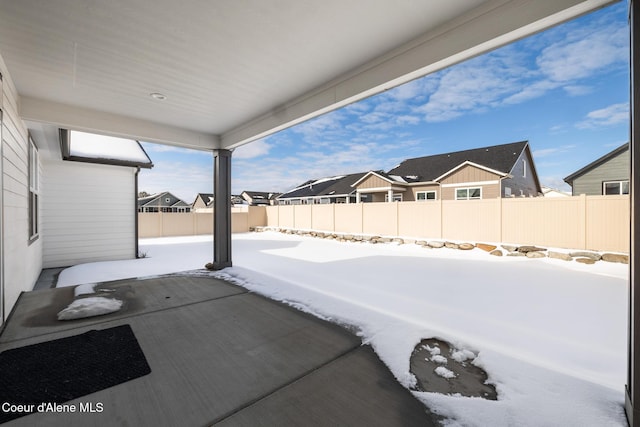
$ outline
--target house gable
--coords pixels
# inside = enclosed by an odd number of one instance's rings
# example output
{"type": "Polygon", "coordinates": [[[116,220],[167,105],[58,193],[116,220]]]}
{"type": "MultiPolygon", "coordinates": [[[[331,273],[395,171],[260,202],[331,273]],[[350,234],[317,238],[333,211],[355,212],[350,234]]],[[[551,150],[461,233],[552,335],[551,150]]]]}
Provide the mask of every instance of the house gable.
{"type": "Polygon", "coordinates": [[[443,184],[456,184],[474,182],[497,181],[508,174],[502,172],[493,170],[477,164],[467,161],[458,166],[435,180],[443,184]]]}
{"type": "Polygon", "coordinates": [[[370,173],[354,185],[356,186],[358,190],[366,189],[381,188],[385,188],[390,187],[394,182],[380,175],[373,172],[370,173]]]}

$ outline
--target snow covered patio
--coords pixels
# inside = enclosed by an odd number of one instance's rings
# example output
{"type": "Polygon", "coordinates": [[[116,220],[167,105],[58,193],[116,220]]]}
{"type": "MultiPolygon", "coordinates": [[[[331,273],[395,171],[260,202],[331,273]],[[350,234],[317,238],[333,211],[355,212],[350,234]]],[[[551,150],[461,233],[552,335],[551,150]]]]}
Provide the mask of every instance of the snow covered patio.
{"type": "MultiPolygon", "coordinates": [[[[208,417],[195,424],[207,423],[243,409],[225,421],[231,425],[249,423],[252,416],[305,417],[306,415],[321,423],[331,422],[333,410],[344,417],[372,404],[388,416],[403,415],[381,424],[414,425],[413,421],[426,413],[427,408],[446,418],[445,424],[458,426],[623,426],[627,424],[623,412],[626,365],[627,265],[600,262],[592,266],[552,259],[493,257],[480,250],[425,249],[416,245],[345,243],[270,232],[234,235],[234,267],[215,273],[200,270],[210,260],[211,237],[148,239],[139,243],[147,258],[128,261],[83,264],[64,270],[59,277],[58,287],[188,271],[169,280],[179,282],[170,286],[163,279],[126,280],[108,286],[129,287],[136,296],[121,313],[59,324],[54,315],[71,301],[72,290],[66,288],[24,294],[0,338],[0,350],[87,331],[93,323],[101,328],[130,322],[151,365],[152,375],[85,397],[99,400],[108,397],[114,404],[110,419],[152,425],[154,419],[165,423],[190,417],[207,408],[208,417]],[[498,401],[412,391],[412,395],[426,404],[415,409],[416,401],[407,389],[415,390],[416,380],[410,372],[410,359],[414,348],[423,339],[438,338],[450,341],[460,351],[474,353],[474,364],[487,370],[489,382],[497,387],[498,401]],[[255,292],[344,326],[360,336],[289,308],[280,315],[280,306],[255,295],[255,292]],[[393,375],[391,376],[364,344],[369,344],[393,375]],[[238,394],[249,393],[252,397],[238,406],[238,394]],[[212,276],[242,285],[240,288],[215,280],[212,276]],[[152,386],[148,382],[156,374],[163,378],[152,386]],[[287,371],[286,378],[275,379],[277,373],[287,371]],[[390,392],[391,395],[371,395],[367,393],[390,392]]],[[[32,415],[15,421],[16,425],[50,417],[66,425],[91,421],[78,415],[32,415]]],[[[453,354],[431,355],[445,367],[457,358],[453,354]]],[[[294,418],[265,419],[266,424],[292,425],[294,418]]],[[[361,419],[343,419],[343,425],[372,425],[361,419]]],[[[416,425],[429,425],[428,418],[414,422],[416,425]]],[[[378,425],[382,418],[372,411],[378,425]]]]}

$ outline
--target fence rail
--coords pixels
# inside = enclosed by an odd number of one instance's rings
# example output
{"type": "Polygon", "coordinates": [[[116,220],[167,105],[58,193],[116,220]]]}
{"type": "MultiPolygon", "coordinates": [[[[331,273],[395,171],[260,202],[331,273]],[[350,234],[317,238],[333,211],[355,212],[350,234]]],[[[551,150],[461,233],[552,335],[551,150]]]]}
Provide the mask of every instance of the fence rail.
{"type": "Polygon", "coordinates": [[[581,196],[558,198],[523,198],[505,199],[501,198],[466,201],[441,201],[315,205],[271,206],[265,208],[266,225],[274,227],[331,232],[411,237],[415,238],[460,240],[531,244],[554,247],[605,251],[628,252],[630,232],[630,208],[628,196],[581,196]]]}

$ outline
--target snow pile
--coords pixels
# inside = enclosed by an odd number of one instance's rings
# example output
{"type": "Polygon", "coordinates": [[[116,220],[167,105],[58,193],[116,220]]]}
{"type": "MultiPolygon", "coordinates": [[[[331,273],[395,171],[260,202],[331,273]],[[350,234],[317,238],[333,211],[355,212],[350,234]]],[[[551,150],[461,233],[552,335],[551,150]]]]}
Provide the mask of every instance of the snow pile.
{"type": "Polygon", "coordinates": [[[446,379],[450,379],[456,377],[455,373],[445,367],[441,366],[440,366],[435,369],[435,373],[440,376],[446,379]]]}
{"type": "Polygon", "coordinates": [[[91,317],[111,313],[120,310],[123,302],[117,299],[101,297],[88,297],[74,300],[70,305],[58,313],[58,320],[70,320],[91,317]]]}

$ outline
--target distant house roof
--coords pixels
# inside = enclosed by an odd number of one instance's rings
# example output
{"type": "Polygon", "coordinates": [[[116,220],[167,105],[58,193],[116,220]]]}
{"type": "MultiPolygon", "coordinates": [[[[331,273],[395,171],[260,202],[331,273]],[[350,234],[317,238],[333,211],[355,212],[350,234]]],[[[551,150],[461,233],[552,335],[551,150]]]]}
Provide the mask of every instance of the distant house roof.
{"type": "Polygon", "coordinates": [[[243,198],[252,204],[256,205],[263,204],[268,205],[273,197],[275,193],[268,192],[252,191],[243,191],[241,194],[243,198]]]}
{"type": "Polygon", "coordinates": [[[629,149],[629,143],[627,142],[610,152],[590,163],[584,167],[577,171],[564,178],[564,181],[570,185],[572,185],[573,181],[588,172],[629,149]]]}
{"type": "Polygon", "coordinates": [[[278,196],[278,199],[293,199],[310,197],[347,195],[352,193],[356,190],[351,186],[369,172],[357,173],[323,178],[314,180],[310,180],[293,189],[278,196]]]}
{"type": "Polygon", "coordinates": [[[527,140],[508,144],[490,146],[474,149],[409,159],[405,160],[397,166],[389,171],[387,175],[406,177],[415,182],[435,181],[466,162],[470,162],[503,174],[508,174],[513,168],[516,161],[528,144],[527,140]]]}
{"type": "Polygon", "coordinates": [[[75,131],[71,131],[66,129],[60,129],[60,143],[63,160],[77,161],[81,162],[145,168],[153,168],[153,163],[139,142],[135,140],[75,131]]]}
{"type": "Polygon", "coordinates": [[[214,200],[214,194],[212,193],[198,193],[195,200],[193,204],[195,204],[199,197],[207,207],[213,204],[214,200]]]}

